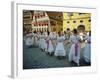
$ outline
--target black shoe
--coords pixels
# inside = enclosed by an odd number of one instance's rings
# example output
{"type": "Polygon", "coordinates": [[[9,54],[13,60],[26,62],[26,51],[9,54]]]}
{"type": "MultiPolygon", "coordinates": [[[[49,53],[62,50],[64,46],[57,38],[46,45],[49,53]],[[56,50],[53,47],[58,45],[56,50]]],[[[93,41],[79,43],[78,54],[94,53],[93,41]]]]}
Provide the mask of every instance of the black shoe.
{"type": "Polygon", "coordinates": [[[57,57],[60,61],[62,59],[61,56],[57,56],[57,57]]]}

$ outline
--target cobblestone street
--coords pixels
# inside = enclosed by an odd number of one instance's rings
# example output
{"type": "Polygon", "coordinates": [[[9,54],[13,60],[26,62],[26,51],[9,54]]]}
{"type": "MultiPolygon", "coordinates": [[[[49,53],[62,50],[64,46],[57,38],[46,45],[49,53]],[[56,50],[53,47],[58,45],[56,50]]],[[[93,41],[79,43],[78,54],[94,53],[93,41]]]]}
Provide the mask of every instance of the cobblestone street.
{"type": "MultiPolygon", "coordinates": [[[[41,50],[37,47],[34,46],[30,48],[26,47],[24,43],[23,45],[23,69],[31,69],[46,68],[53,68],[68,67],[77,67],[77,64],[73,62],[69,62],[68,59],[68,55],[70,47],[70,45],[65,47],[67,48],[65,49],[67,49],[66,52],[66,57],[62,59],[59,59],[53,55],[54,56],[51,56],[47,54],[41,50]]],[[[84,48],[82,48],[81,51],[81,52],[80,66],[90,66],[90,63],[86,63],[83,59],[82,56],[84,48]]]]}

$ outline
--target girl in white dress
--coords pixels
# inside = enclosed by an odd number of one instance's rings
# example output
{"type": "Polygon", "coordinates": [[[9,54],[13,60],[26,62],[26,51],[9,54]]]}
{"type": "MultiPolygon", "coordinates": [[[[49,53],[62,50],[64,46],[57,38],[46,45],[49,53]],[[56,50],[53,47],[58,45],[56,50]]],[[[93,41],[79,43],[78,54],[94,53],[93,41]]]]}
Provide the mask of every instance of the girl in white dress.
{"type": "Polygon", "coordinates": [[[34,36],[34,44],[37,48],[39,44],[39,38],[38,33],[35,33],[34,36]]]}
{"type": "Polygon", "coordinates": [[[45,46],[45,52],[47,52],[47,44],[48,34],[45,30],[44,34],[45,46]]]}
{"type": "Polygon", "coordinates": [[[57,43],[57,36],[56,32],[53,32],[52,38],[52,42],[54,49],[55,50],[57,43]]]}
{"type": "Polygon", "coordinates": [[[87,62],[91,62],[91,32],[89,32],[89,34],[86,39],[86,44],[85,45],[84,52],[83,56],[85,61],[87,62]]]}
{"type": "Polygon", "coordinates": [[[80,54],[80,46],[79,42],[80,38],[79,39],[78,33],[76,29],[75,30],[74,28],[73,33],[70,37],[70,41],[72,45],[71,44],[71,48],[69,54],[69,60],[70,62],[73,61],[76,63],[77,63],[78,67],[79,66],[80,54]]]}
{"type": "Polygon", "coordinates": [[[26,46],[31,47],[32,47],[34,42],[32,38],[33,37],[31,33],[29,34],[27,34],[26,37],[25,42],[26,46]]]}
{"type": "Polygon", "coordinates": [[[39,44],[40,42],[40,47],[42,51],[45,51],[45,36],[43,32],[42,35],[40,37],[40,41],[39,44]]]}
{"type": "Polygon", "coordinates": [[[46,52],[50,55],[52,55],[54,50],[52,42],[52,34],[50,34],[50,36],[48,31],[48,36],[46,38],[46,52]]]}
{"type": "Polygon", "coordinates": [[[54,55],[60,57],[58,56],[62,57],[65,57],[66,56],[66,52],[65,51],[63,42],[65,39],[61,34],[61,32],[58,33],[59,35],[57,39],[57,44],[54,55]]]}
{"type": "Polygon", "coordinates": [[[49,35],[47,35],[45,39],[45,52],[48,53],[49,43],[49,35]]]}
{"type": "Polygon", "coordinates": [[[38,34],[39,38],[39,47],[41,50],[41,39],[42,33],[41,32],[38,34]]]}

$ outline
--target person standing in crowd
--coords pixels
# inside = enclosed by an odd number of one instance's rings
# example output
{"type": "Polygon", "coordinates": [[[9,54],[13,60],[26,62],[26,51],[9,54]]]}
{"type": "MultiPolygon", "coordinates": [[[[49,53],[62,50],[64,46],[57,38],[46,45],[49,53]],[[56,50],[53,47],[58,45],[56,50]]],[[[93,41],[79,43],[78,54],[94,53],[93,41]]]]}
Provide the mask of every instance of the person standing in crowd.
{"type": "Polygon", "coordinates": [[[70,37],[70,41],[72,45],[71,46],[69,54],[69,60],[70,62],[73,61],[76,63],[77,63],[78,67],[79,66],[80,54],[80,44],[79,43],[80,39],[78,35],[77,29],[73,29],[73,33],[70,37]]]}
{"type": "Polygon", "coordinates": [[[50,34],[48,32],[47,44],[47,50],[48,54],[52,56],[54,51],[54,48],[52,42],[52,37],[48,35],[50,34]]]}
{"type": "Polygon", "coordinates": [[[62,32],[58,32],[58,36],[59,35],[57,39],[57,43],[56,48],[54,54],[56,56],[59,58],[65,57],[66,55],[66,53],[64,47],[64,43],[63,42],[65,39],[61,33],[62,32]]]}
{"type": "Polygon", "coordinates": [[[49,36],[50,32],[48,31],[47,30],[47,34],[45,38],[45,52],[48,53],[49,43],[49,36]]]}
{"type": "Polygon", "coordinates": [[[80,32],[79,35],[82,42],[84,40],[83,36],[84,36],[83,32],[80,32]]]}
{"type": "Polygon", "coordinates": [[[55,51],[56,46],[57,42],[56,44],[57,40],[57,36],[56,32],[53,32],[52,41],[52,43],[55,51]]]}
{"type": "Polygon", "coordinates": [[[33,39],[33,35],[30,33],[26,35],[25,43],[28,48],[29,46],[29,48],[33,46],[34,42],[33,39]]]}
{"type": "Polygon", "coordinates": [[[87,62],[91,62],[91,32],[90,30],[89,35],[87,35],[86,40],[85,49],[84,47],[84,52],[83,56],[85,61],[87,62]]]}
{"type": "Polygon", "coordinates": [[[43,51],[45,51],[45,36],[43,32],[41,32],[39,43],[40,49],[43,51]]]}
{"type": "Polygon", "coordinates": [[[38,32],[35,32],[34,35],[34,43],[35,47],[38,47],[39,43],[39,37],[38,32]]]}
{"type": "Polygon", "coordinates": [[[70,29],[68,27],[66,31],[64,31],[65,41],[64,41],[64,47],[65,47],[66,52],[68,53],[70,48],[70,44],[67,44],[69,41],[70,39],[71,32],[70,29]],[[66,45],[67,44],[67,45],[66,45]]]}
{"type": "Polygon", "coordinates": [[[70,30],[71,29],[67,28],[66,35],[66,39],[69,40],[70,38],[70,30]]]}

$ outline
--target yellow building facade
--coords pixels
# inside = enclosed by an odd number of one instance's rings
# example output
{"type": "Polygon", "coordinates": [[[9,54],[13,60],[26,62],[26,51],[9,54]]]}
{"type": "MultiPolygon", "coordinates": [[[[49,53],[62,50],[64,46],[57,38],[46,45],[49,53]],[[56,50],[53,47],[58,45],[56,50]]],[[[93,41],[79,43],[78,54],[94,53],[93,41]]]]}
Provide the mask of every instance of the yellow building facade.
{"type": "Polygon", "coordinates": [[[63,30],[64,32],[67,28],[71,28],[69,29],[72,30],[75,28],[78,28],[79,25],[84,25],[85,27],[85,31],[90,31],[91,29],[91,14],[89,13],[79,13],[73,12],[67,13],[69,12],[64,12],[63,15],[63,30]]]}

